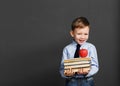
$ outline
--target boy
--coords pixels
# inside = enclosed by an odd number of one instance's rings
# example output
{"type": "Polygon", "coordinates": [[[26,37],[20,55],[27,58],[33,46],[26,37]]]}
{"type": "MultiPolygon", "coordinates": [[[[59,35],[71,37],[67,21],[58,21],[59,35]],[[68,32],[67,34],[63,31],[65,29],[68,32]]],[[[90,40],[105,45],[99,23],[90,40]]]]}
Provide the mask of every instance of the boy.
{"type": "Polygon", "coordinates": [[[73,38],[73,42],[68,45],[63,49],[63,53],[61,62],[60,67],[60,73],[62,77],[66,79],[66,86],[94,86],[93,75],[94,75],[98,72],[99,68],[97,53],[95,46],[92,44],[87,42],[88,38],[89,38],[89,34],[90,26],[89,21],[84,17],[79,17],[75,19],[72,23],[71,28],[72,26],[70,33],[71,37],[73,38]],[[76,55],[76,50],[77,48],[82,49],[87,49],[88,51],[88,56],[86,56],[91,58],[91,69],[89,70],[80,69],[77,73],[73,73],[72,71],[64,71],[64,60],[79,57],[77,56],[76,55]]]}

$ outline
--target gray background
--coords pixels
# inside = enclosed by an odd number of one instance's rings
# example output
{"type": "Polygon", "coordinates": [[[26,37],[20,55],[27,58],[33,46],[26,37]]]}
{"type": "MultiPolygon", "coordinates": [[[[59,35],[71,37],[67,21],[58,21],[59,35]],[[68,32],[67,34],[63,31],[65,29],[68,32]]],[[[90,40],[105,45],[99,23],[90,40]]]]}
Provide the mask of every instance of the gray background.
{"type": "Polygon", "coordinates": [[[64,79],[61,78],[59,72],[59,67],[61,59],[62,51],[63,47],[70,43],[72,39],[69,34],[70,28],[71,23],[73,19],[79,16],[83,16],[87,17],[91,24],[91,30],[90,35],[89,42],[93,43],[96,47],[98,52],[100,68],[99,72],[95,76],[95,80],[96,86],[118,86],[118,64],[119,66],[118,59],[119,61],[118,52],[118,33],[119,25],[118,27],[119,17],[119,0],[26,0],[22,1],[14,0],[16,1],[10,0],[1,1],[0,6],[0,63],[0,86],[57,86],[64,86],[64,79]]]}

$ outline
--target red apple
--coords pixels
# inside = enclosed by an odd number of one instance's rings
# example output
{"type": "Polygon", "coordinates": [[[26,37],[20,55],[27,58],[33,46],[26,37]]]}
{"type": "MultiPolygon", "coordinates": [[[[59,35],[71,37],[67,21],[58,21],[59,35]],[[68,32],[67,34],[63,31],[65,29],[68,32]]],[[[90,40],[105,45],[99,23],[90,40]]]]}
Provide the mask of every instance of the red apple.
{"type": "Polygon", "coordinates": [[[81,49],[79,52],[79,56],[83,58],[87,56],[88,54],[88,50],[86,49],[81,49]]]}

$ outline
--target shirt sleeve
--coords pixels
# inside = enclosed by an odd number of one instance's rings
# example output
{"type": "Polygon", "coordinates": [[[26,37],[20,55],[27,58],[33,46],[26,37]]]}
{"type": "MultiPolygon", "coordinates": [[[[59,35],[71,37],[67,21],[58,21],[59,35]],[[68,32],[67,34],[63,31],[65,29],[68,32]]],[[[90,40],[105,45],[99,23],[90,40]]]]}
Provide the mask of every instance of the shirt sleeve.
{"type": "Polygon", "coordinates": [[[92,76],[98,72],[99,68],[98,60],[97,51],[95,46],[91,46],[89,49],[89,57],[91,57],[91,68],[90,72],[85,76],[88,77],[92,76]]]}
{"type": "Polygon", "coordinates": [[[67,53],[67,49],[65,47],[63,50],[62,61],[61,59],[60,69],[59,69],[61,77],[66,78],[72,78],[70,77],[66,77],[64,74],[64,60],[67,59],[67,55],[68,57],[67,53]]]}

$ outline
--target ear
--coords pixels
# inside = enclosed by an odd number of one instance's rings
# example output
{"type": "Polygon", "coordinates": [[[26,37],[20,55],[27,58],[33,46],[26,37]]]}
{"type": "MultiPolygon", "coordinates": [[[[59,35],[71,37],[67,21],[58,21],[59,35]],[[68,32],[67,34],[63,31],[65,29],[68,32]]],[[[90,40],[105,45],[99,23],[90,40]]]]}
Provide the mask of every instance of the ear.
{"type": "Polygon", "coordinates": [[[74,34],[72,30],[70,32],[71,37],[74,37],[74,34]]]}

